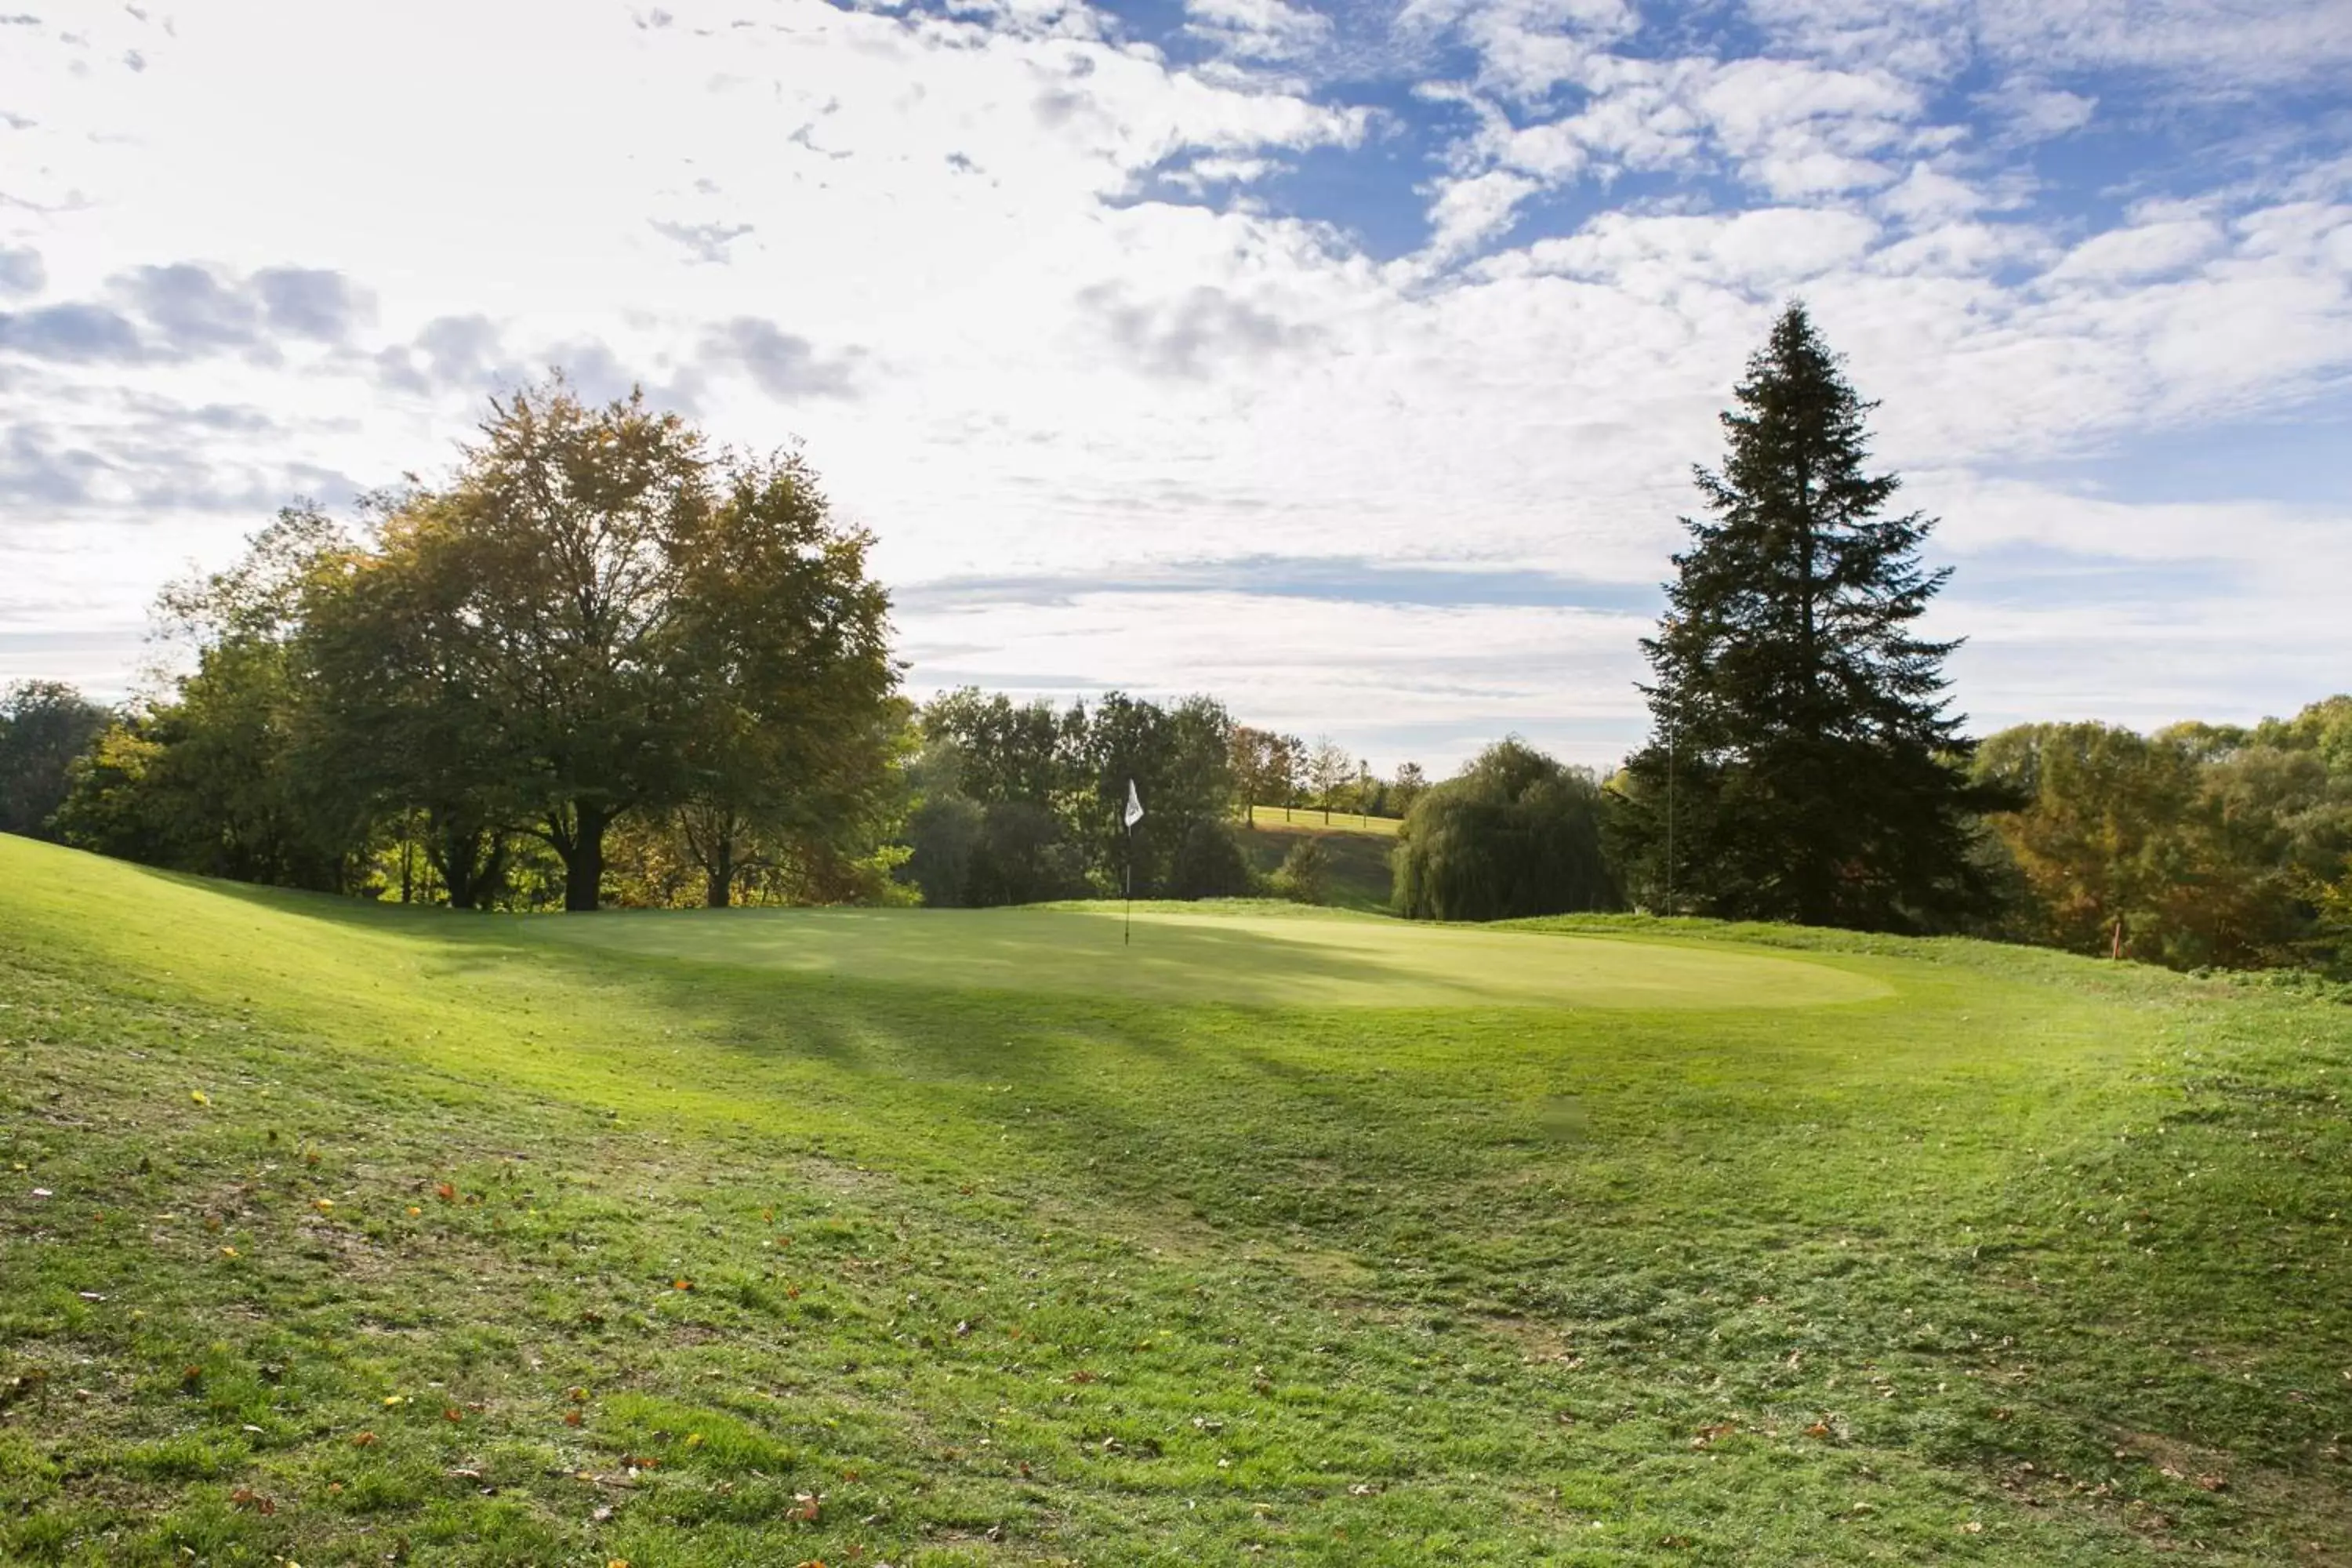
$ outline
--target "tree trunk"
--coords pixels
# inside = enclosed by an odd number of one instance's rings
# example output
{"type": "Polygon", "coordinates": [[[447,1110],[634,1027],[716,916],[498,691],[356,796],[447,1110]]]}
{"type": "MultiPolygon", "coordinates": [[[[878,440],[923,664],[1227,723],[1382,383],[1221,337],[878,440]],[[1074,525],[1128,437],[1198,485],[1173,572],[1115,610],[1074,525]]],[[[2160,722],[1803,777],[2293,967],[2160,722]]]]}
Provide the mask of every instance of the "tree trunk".
{"type": "Polygon", "coordinates": [[[715,843],[705,867],[707,878],[707,908],[727,908],[730,905],[732,872],[734,868],[731,836],[722,836],[715,843]]]}
{"type": "Polygon", "coordinates": [[[599,908],[604,861],[603,837],[611,817],[602,809],[576,804],[568,841],[555,846],[565,863],[565,909],[567,912],[593,912],[599,908]]]}

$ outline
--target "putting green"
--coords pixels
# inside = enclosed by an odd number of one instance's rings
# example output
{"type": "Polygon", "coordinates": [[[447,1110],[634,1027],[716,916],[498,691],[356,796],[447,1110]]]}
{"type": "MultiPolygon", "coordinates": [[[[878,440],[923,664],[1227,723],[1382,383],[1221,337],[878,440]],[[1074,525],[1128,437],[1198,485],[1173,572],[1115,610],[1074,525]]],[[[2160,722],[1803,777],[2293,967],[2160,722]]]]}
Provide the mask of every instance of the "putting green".
{"type": "Polygon", "coordinates": [[[1122,994],[1178,1001],[1291,1006],[1695,1008],[1788,1007],[1864,1001],[1892,994],[1878,980],[1831,963],[1756,951],[1297,914],[1163,909],[1136,911],[1132,945],[1122,945],[1119,910],[1085,906],[977,910],[866,910],[617,912],[530,922],[532,935],[554,942],[689,962],[905,982],[928,987],[1122,994]]]}

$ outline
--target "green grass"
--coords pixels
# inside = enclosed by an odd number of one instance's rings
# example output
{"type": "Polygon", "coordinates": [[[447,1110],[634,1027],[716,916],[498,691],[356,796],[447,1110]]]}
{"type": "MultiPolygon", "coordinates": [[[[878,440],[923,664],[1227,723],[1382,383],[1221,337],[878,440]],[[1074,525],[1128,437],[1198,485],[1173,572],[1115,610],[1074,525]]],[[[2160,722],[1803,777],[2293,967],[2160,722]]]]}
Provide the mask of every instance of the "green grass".
{"type": "Polygon", "coordinates": [[[1337,833],[1369,834],[1393,838],[1402,825],[1401,819],[1340,812],[1326,813],[1319,808],[1254,805],[1250,806],[1250,826],[1258,828],[1280,828],[1337,833]]]}
{"type": "Polygon", "coordinates": [[[1243,828],[1236,835],[1254,869],[1266,876],[1277,871],[1294,846],[1310,837],[1322,845],[1327,858],[1326,902],[1335,908],[1367,912],[1387,912],[1391,906],[1393,834],[1301,824],[1286,827],[1278,825],[1278,811],[1276,823],[1243,828]]]}
{"type": "Polygon", "coordinates": [[[506,918],[371,907],[173,878],[0,837],[0,1561],[102,1563],[2279,1563],[2352,1561],[2344,1447],[2352,1429],[2352,1145],[2342,1107],[2352,1007],[2034,952],[1624,920],[1463,931],[1265,910],[1139,910],[1131,951],[1101,910],[506,918]]]}

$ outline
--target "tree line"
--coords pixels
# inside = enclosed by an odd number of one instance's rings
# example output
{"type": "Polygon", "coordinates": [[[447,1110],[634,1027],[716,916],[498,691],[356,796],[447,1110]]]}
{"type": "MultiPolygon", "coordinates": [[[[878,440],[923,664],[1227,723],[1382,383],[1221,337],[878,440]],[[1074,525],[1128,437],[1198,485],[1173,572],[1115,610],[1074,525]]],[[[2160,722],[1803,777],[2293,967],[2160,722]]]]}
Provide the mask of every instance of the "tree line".
{"type": "Polygon", "coordinates": [[[631,398],[592,408],[558,382],[499,401],[448,482],[369,496],[351,526],[308,507],[286,510],[230,569],[173,585],[159,605],[166,630],[194,650],[193,667],[163,698],[105,723],[72,771],[50,822],[65,841],[146,862],[289,887],[430,897],[460,908],[555,900],[570,910],[596,908],[614,879],[659,886],[693,877],[714,905],[754,885],[808,898],[877,892],[889,878],[880,832],[904,707],[887,643],[887,597],[865,571],[869,536],[835,521],[814,474],[799,455],[717,452],[685,421],[631,398]]]}
{"type": "Polygon", "coordinates": [[[685,422],[631,399],[590,408],[558,382],[499,401],[448,483],[371,496],[349,526],[306,507],[285,511],[233,568],[167,590],[161,618],[194,658],[166,696],[115,714],[51,683],[17,686],[0,701],[0,826],[159,865],[290,886],[478,908],[845,900],[974,906],[1109,894],[1318,897],[1324,862],[1308,841],[1271,878],[1253,869],[1242,844],[1252,804],[1401,816],[1391,869],[1398,913],[1454,921],[1612,909],[2021,940],[2190,967],[2352,966],[2352,697],[2246,728],[2186,723],[2146,736],[2099,723],[2024,725],[1978,742],[1951,710],[1943,662],[1958,645],[1920,630],[1949,574],[1921,563],[1934,520],[1890,510],[1900,479],[1869,469],[1868,411],[1802,307],[1789,307],[1734,390],[1721,468],[1694,472],[1701,501],[1646,654],[1651,737],[1606,780],[1506,740],[1439,784],[1408,763],[1385,778],[1334,744],[1240,724],[1210,696],[1160,702],[1116,691],[1063,707],[968,689],[909,702],[888,649],[888,596],[866,574],[868,535],[837,522],[803,458],[715,451],[685,422]],[[1132,832],[1120,816],[1130,780],[1147,803],[1132,832]]]}

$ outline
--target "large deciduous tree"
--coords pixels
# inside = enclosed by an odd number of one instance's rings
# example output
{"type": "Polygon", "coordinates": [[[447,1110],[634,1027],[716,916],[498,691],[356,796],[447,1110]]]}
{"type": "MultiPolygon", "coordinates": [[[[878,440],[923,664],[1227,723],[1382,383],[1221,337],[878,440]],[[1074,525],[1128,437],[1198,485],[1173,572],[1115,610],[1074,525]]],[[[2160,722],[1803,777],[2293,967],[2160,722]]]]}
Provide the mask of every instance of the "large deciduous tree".
{"type": "Polygon", "coordinates": [[[709,508],[707,455],[700,437],[676,414],[651,411],[640,394],[596,409],[559,383],[496,402],[454,485],[416,519],[418,567],[436,580],[426,595],[451,611],[437,632],[465,684],[527,773],[524,790],[536,813],[530,826],[565,862],[565,909],[593,910],[600,903],[605,829],[625,811],[667,807],[684,795],[691,700],[683,680],[687,557],[709,508]]]}
{"type": "Polygon", "coordinates": [[[1934,523],[1919,513],[1887,515],[1899,479],[1868,471],[1867,412],[1801,305],[1780,315],[1722,417],[1728,445],[1722,471],[1696,471],[1707,516],[1684,520],[1689,535],[1657,634],[1642,644],[1654,673],[1646,691],[1654,724],[1652,741],[1626,764],[1618,844],[1643,900],[1686,910],[1875,929],[1939,929],[1980,908],[1988,894],[1969,851],[1971,815],[1988,801],[1963,772],[1970,746],[1947,700],[1943,660],[1957,644],[1921,637],[1916,625],[1949,572],[1925,569],[1918,553],[1934,523]]]}
{"type": "Polygon", "coordinates": [[[693,521],[681,541],[683,608],[676,655],[685,721],[677,821],[691,855],[705,874],[707,904],[724,907],[739,877],[774,862],[785,843],[846,849],[846,835],[872,820],[903,728],[903,712],[891,704],[898,674],[888,651],[887,595],[865,574],[870,535],[835,525],[813,472],[796,452],[761,462],[730,463],[717,503],[693,521]]]}

